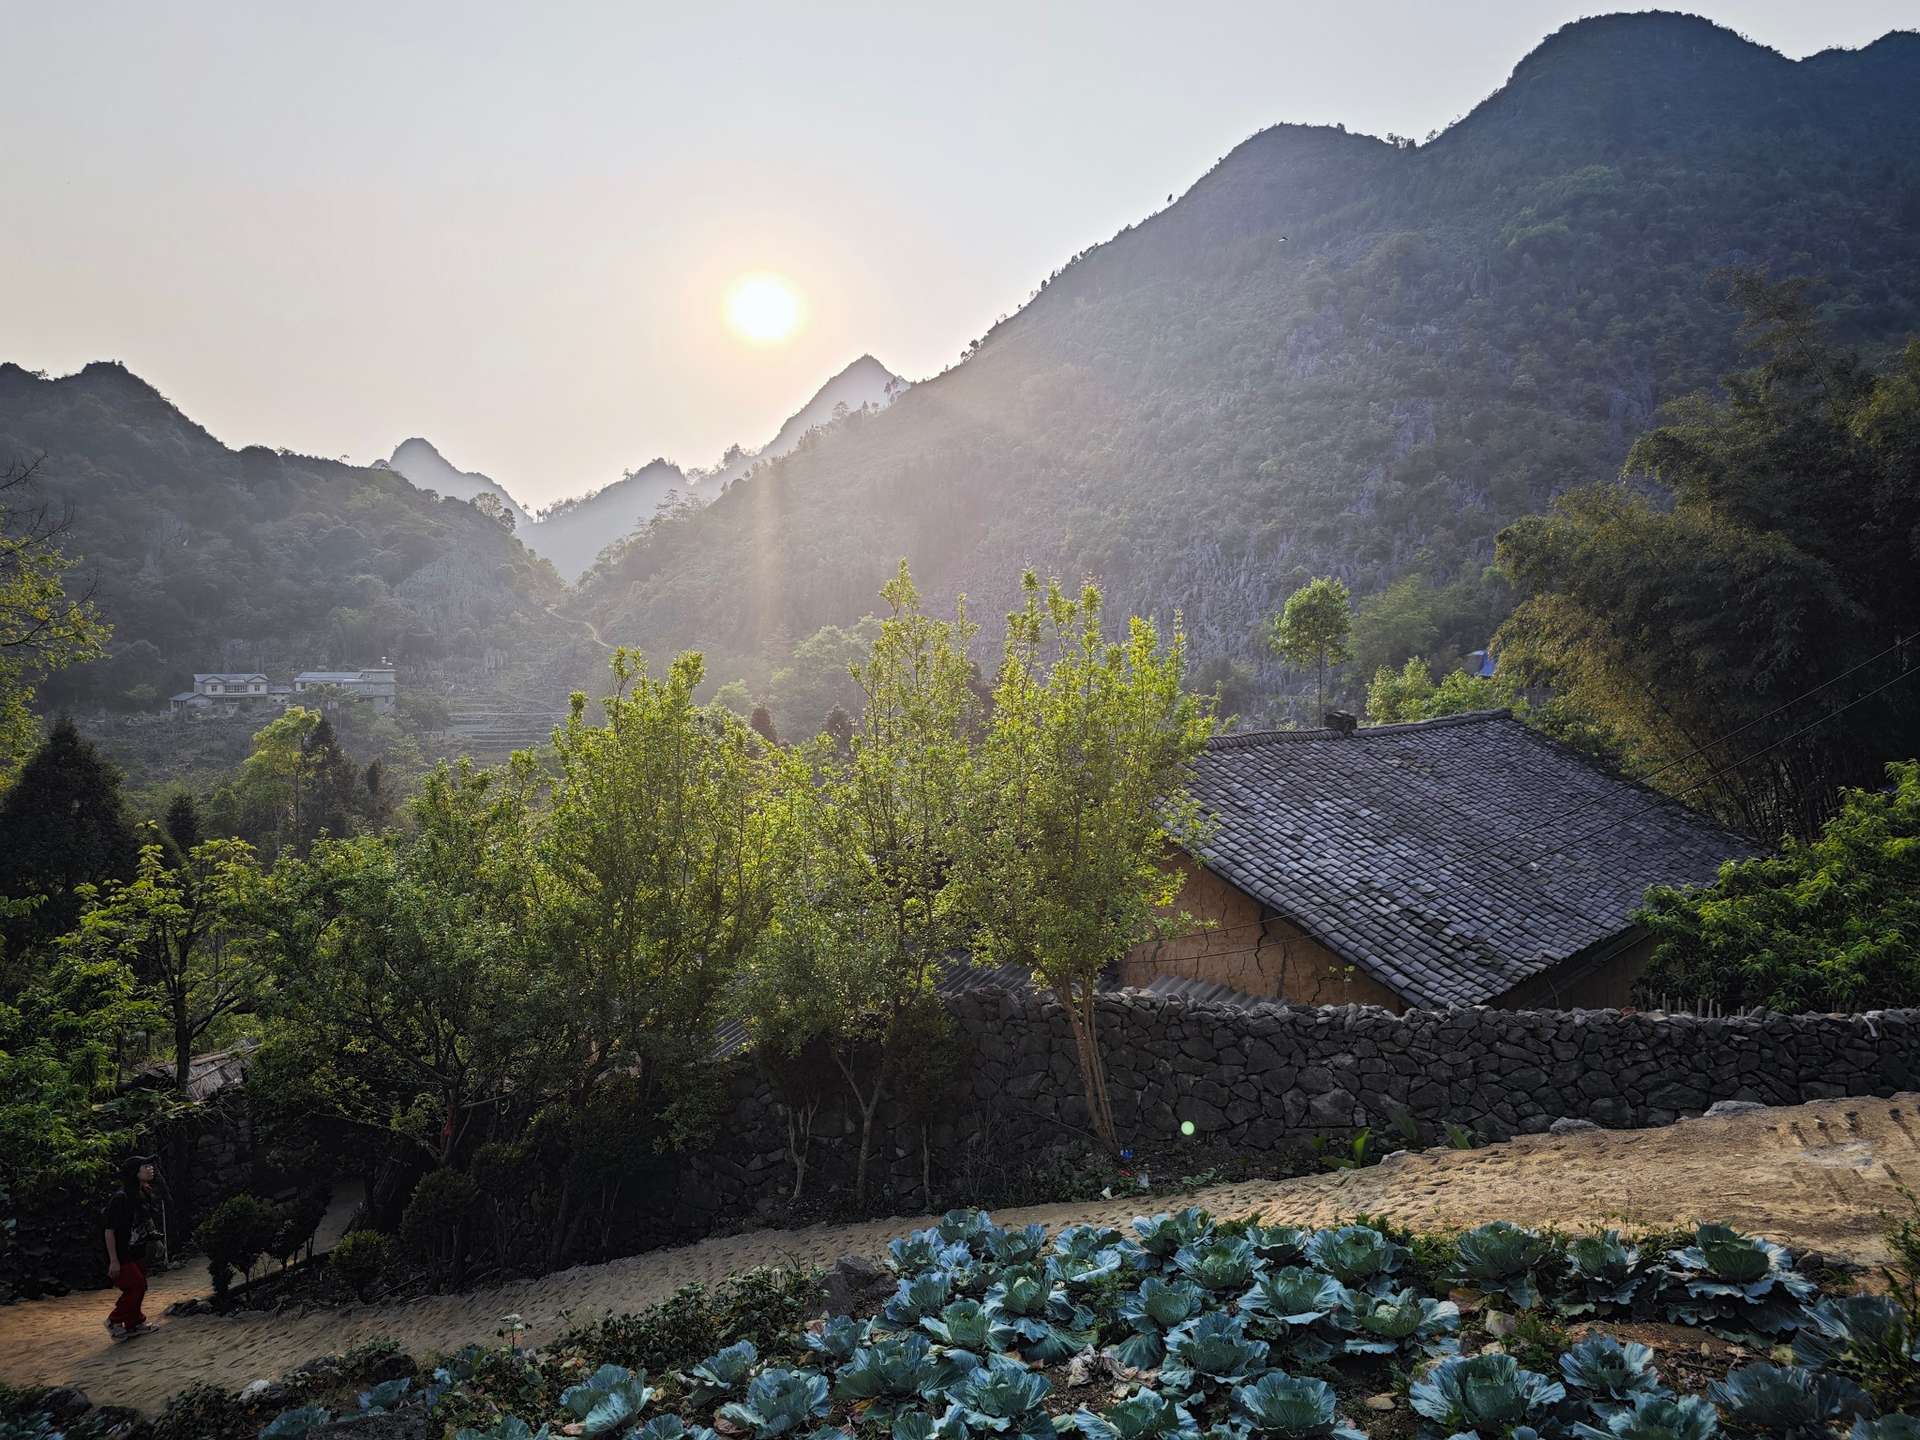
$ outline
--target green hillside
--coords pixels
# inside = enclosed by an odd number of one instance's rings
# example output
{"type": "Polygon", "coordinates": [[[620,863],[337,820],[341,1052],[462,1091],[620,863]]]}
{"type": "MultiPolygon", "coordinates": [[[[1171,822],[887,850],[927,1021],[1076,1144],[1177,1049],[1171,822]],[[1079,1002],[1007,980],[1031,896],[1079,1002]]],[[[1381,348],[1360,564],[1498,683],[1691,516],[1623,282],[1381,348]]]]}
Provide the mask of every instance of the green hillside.
{"type": "Polygon", "coordinates": [[[1183,610],[1197,657],[1265,661],[1254,630],[1302,577],[1330,572],[1363,595],[1414,569],[1437,581],[1478,574],[1502,525],[1571,486],[1612,474],[1662,404],[1736,366],[1738,316],[1710,277],[1730,264],[1823,277],[1822,321],[1841,341],[1878,351],[1920,326],[1920,35],[1892,34],[1866,49],[1791,61],[1700,19],[1667,14],[1611,17],[1568,25],[1521,62],[1506,85],[1448,131],[1416,147],[1318,127],[1277,126],[1242,143],[1172,207],[1074,260],[950,372],[916,387],[885,413],[857,417],[730,490],[704,511],[669,518],[588,575],[579,603],[606,637],[659,651],[701,645],[721,675],[778,657],[821,625],[859,617],[903,554],[928,594],[965,590],[988,616],[1007,606],[1021,565],[1100,575],[1116,613],[1183,610]]]}
{"type": "Polygon", "coordinates": [[[458,678],[484,667],[489,656],[568,629],[544,612],[564,591],[551,570],[465,501],[429,499],[396,473],[254,447],[231,451],[121,365],[100,362],[64,379],[44,379],[13,365],[0,365],[0,464],[40,460],[36,477],[44,499],[73,514],[62,548],[76,564],[76,586],[90,585],[114,632],[109,659],[60,673],[42,689],[47,706],[93,702],[130,709],[154,709],[198,670],[259,669],[275,675],[301,668],[359,667],[389,656],[414,679],[458,678]]]}

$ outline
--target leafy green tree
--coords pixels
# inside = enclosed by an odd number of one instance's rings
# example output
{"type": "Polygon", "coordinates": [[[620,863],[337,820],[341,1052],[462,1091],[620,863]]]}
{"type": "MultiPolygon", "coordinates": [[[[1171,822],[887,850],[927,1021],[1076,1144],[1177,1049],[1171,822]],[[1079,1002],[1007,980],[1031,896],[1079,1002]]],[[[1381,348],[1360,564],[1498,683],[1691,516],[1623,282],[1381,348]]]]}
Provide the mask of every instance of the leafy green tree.
{"type": "Polygon", "coordinates": [[[973,921],[975,956],[983,964],[1019,963],[1058,997],[1068,1016],[1094,1131],[1110,1149],[1119,1146],[1096,1025],[1095,1001],[1100,974],[1135,944],[1192,923],[1167,913],[1178,893],[1179,874],[1163,863],[1171,837],[1200,844],[1206,831],[1186,783],[1190,763],[1206,744],[1212,725],[1206,701],[1182,689],[1185,647],[1179,628],[1165,645],[1151,622],[1133,617],[1124,643],[1102,639],[1102,596],[1091,583],[1073,600],[1052,580],[1043,588],[1030,572],[1024,578],[1025,606],[1010,616],[1006,646],[964,836],[959,908],[973,921]]]}
{"type": "Polygon", "coordinates": [[[37,732],[31,708],[36,684],[50,672],[102,656],[109,633],[88,592],[77,597],[67,594],[65,580],[69,566],[60,544],[70,522],[35,500],[37,462],[13,463],[0,470],[0,788],[6,787],[37,732]]]}
{"type": "Polygon", "coordinates": [[[774,670],[771,680],[771,704],[791,735],[806,738],[821,732],[836,706],[854,714],[862,702],[861,692],[852,675],[852,667],[866,659],[876,638],[881,621],[869,613],[852,626],[825,625],[794,646],[787,664],[774,670]]]}
{"type": "Polygon", "coordinates": [[[162,828],[177,851],[183,855],[198,845],[203,837],[199,807],[191,794],[184,790],[175,794],[169,802],[164,818],[162,828]]]}
{"type": "MultiPolygon", "coordinates": [[[[634,1106],[661,1119],[655,1143],[663,1148],[700,1132],[709,1120],[712,1034],[723,997],[766,924],[772,907],[777,813],[760,800],[784,761],[727,712],[694,705],[704,666],[698,653],[683,654],[657,679],[637,654],[623,650],[613,656],[614,692],[603,699],[604,724],[588,724],[586,696],[576,692],[570,717],[554,737],[558,773],[539,851],[543,876],[541,942],[555,954],[565,1006],[553,1021],[553,1041],[564,1062],[568,1101],[580,1115],[611,1076],[627,1076],[634,1106]]],[[[556,1247],[564,1245],[575,1197],[565,1196],[554,1229],[556,1247]]]]}
{"type": "Polygon", "coordinates": [[[1525,681],[1544,683],[1629,745],[1633,761],[1664,789],[1702,801],[1727,822],[1756,835],[1815,834],[1845,786],[1869,782],[1884,763],[1905,753],[1920,722],[1920,687],[1899,678],[1913,658],[1894,647],[1920,629],[1920,493],[1911,480],[1920,459],[1920,341],[1878,374],[1824,342],[1799,282],[1770,287],[1744,274],[1733,279],[1734,297],[1745,304],[1757,366],[1727,377],[1725,397],[1690,395],[1632,449],[1626,471],[1658,480],[1664,495],[1625,482],[1571,491],[1548,514],[1519,521],[1502,532],[1497,557],[1523,597],[1497,638],[1503,664],[1525,681]],[[1808,688],[1858,667],[1859,675],[1809,703],[1794,703],[1808,688]]]}
{"type": "Polygon", "coordinates": [[[211,807],[214,828],[251,840],[266,856],[304,855],[321,835],[350,835],[374,806],[378,791],[363,792],[355,766],[338,739],[332,721],[322,712],[292,705],[253,735],[251,751],[233,782],[216,792],[211,807]]]}
{"type": "Polygon", "coordinates": [[[1411,657],[1398,672],[1383,667],[1376,672],[1367,693],[1367,718],[1374,725],[1415,722],[1478,710],[1505,708],[1524,715],[1530,708],[1514,683],[1505,676],[1482,678],[1462,669],[1452,670],[1436,684],[1426,660],[1411,657]]]}
{"type": "Polygon", "coordinates": [[[1638,918],[1656,937],[1653,959],[1638,988],[1646,999],[1668,994],[1716,1001],[1728,1008],[1760,1006],[1781,1011],[1852,1011],[1920,1006],[1920,761],[1889,764],[1889,789],[1845,791],[1840,808],[1812,841],[1787,840],[1778,856],[1726,863],[1712,886],[1653,887],[1638,918]]]}
{"type": "Polygon", "coordinates": [[[128,967],[164,1015],[171,1042],[176,1091],[186,1093],[194,1053],[203,1036],[227,1017],[257,1008],[266,993],[268,972],[258,951],[252,912],[261,878],[252,848],[238,840],[203,841],[172,864],[166,848],[156,842],[141,847],[134,879],[78,887],[84,907],[77,928],[61,940],[78,953],[97,960],[116,959],[128,967]]]}
{"type": "Polygon", "coordinates": [[[385,1131],[443,1165],[464,1142],[475,1119],[508,1088],[530,1085],[543,1025],[559,1001],[555,968],[536,941],[536,882],[529,817],[530,767],[493,772],[463,765],[431,772],[409,805],[410,832],[322,840],[305,861],[289,857],[276,867],[261,906],[288,1023],[324,1040],[316,1052],[344,1054],[325,1102],[346,1119],[385,1131]],[[374,1063],[364,1066],[351,1058],[369,1051],[374,1063]]]}
{"type": "Polygon", "coordinates": [[[133,878],[139,847],[121,795],[121,775],[92,742],[81,737],[70,718],[62,717],[19,773],[18,779],[0,800],[0,888],[15,899],[41,898],[32,908],[0,923],[8,955],[16,956],[27,947],[47,942],[71,928],[80,913],[79,886],[133,878]]]}
{"type": "Polygon", "coordinates": [[[900,1080],[900,1069],[926,1026],[938,966],[964,941],[967,925],[949,902],[976,708],[967,649],[976,630],[961,603],[952,621],[927,614],[905,564],[881,591],[889,613],[876,625],[869,653],[850,668],[861,702],[844,759],[832,758],[815,804],[792,803],[807,848],[782,887],[776,925],[758,958],[752,1025],[796,1059],[823,1052],[839,1071],[861,1122],[854,1201],[864,1201],[875,1117],[900,1080]]]}
{"type": "Polygon", "coordinates": [[[1341,664],[1349,657],[1352,616],[1349,590],[1343,582],[1323,576],[1290,594],[1281,613],[1269,622],[1268,642],[1271,649],[1295,668],[1318,667],[1317,716],[1324,716],[1329,666],[1341,664]]]}
{"type": "MultiPolygon", "coordinates": [[[[40,1203],[98,1186],[115,1154],[122,1153],[144,1120],[139,1092],[116,1098],[117,1052],[126,1035],[159,1023],[153,1007],[140,998],[133,973],[118,958],[97,958],[69,952],[56,953],[19,994],[0,1000],[0,1172],[0,1202],[40,1203]]],[[[7,1238],[0,1232],[0,1252],[7,1238]]]]}

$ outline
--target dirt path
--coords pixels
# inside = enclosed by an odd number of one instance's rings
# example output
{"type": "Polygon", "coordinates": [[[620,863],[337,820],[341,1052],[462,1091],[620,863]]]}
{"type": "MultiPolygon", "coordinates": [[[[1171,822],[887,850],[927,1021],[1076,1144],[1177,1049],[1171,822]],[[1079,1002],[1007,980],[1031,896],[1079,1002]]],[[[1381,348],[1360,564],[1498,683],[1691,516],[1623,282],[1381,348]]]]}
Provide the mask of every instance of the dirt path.
{"type": "MultiPolygon", "coordinates": [[[[1791,1244],[1869,1262],[1883,1258],[1878,1211],[1899,1204],[1899,1187],[1920,1188],[1920,1093],[1885,1100],[1840,1100],[1685,1122],[1663,1129],[1529,1137],[1474,1151],[1435,1150],[1400,1157],[1364,1171],[1214,1187],[1185,1200],[1114,1201],[1000,1212],[1001,1223],[1125,1222],[1146,1210],[1196,1202],[1227,1218],[1261,1211],[1269,1220],[1319,1224],[1366,1211],[1419,1227],[1465,1226],[1496,1218],[1572,1229],[1601,1223],[1659,1225],[1718,1218],[1791,1244]]],[[[725,1237],[468,1294],[309,1315],[162,1319],[156,1334],[115,1347],[100,1326],[106,1303],[101,1293],[0,1309],[0,1377],[12,1383],[75,1383],[97,1402],[156,1408],[165,1396],[201,1379],[235,1387],[367,1339],[390,1335],[420,1355],[494,1340],[500,1315],[515,1311],[533,1324],[527,1342],[540,1345],[568,1322],[641,1307],[694,1280],[712,1284],[751,1266],[789,1262],[826,1266],[845,1253],[881,1254],[887,1240],[925,1221],[913,1217],[725,1237]]]]}

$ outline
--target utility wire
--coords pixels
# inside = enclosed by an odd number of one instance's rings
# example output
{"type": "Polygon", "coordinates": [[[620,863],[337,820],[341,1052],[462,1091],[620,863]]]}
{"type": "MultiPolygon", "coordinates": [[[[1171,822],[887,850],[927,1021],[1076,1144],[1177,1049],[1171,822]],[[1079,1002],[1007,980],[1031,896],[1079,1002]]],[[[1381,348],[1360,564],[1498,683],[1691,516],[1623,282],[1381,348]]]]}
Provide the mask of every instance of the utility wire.
{"type": "MultiPolygon", "coordinates": [[[[1920,631],[1894,642],[1877,654],[1856,664],[1845,671],[1785,701],[1774,709],[1696,747],[1693,751],[1678,757],[1635,779],[1645,785],[1661,775],[1704,754],[1709,750],[1725,744],[1750,729],[1782,714],[1815,695],[1852,676],[1871,665],[1920,639],[1920,631]]],[[[1577,804],[1538,821],[1515,840],[1517,844],[1533,839],[1546,829],[1578,811],[1577,804]]]]}
{"type": "MultiPolygon", "coordinates": [[[[1728,772],[1741,768],[1782,745],[1801,737],[1912,675],[1920,673],[1920,668],[1905,671],[1826,715],[1724,767],[1675,793],[1676,797],[1690,792],[1728,772]]],[[[1529,863],[1535,864],[1608,829],[1660,807],[1656,802],[1569,839],[1558,846],[1537,856],[1529,863]]]]}

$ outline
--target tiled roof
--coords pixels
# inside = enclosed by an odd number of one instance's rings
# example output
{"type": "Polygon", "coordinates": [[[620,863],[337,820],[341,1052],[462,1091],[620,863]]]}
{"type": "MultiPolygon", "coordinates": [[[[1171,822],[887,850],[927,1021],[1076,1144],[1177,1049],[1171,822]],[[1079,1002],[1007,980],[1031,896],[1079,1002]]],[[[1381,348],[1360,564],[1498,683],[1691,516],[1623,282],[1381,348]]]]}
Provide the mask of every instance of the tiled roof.
{"type": "Polygon", "coordinates": [[[1756,854],[1750,844],[1675,803],[1530,730],[1503,710],[1341,733],[1330,731],[1274,732],[1217,737],[1195,763],[1193,793],[1218,826],[1197,853],[1208,869],[1283,915],[1417,1006],[1482,1003],[1602,940],[1624,932],[1649,883],[1710,882],[1722,860],[1756,854]]]}
{"type": "Polygon", "coordinates": [[[265,680],[269,677],[257,672],[195,672],[194,677],[195,683],[212,680],[219,680],[223,682],[265,680]]]}

